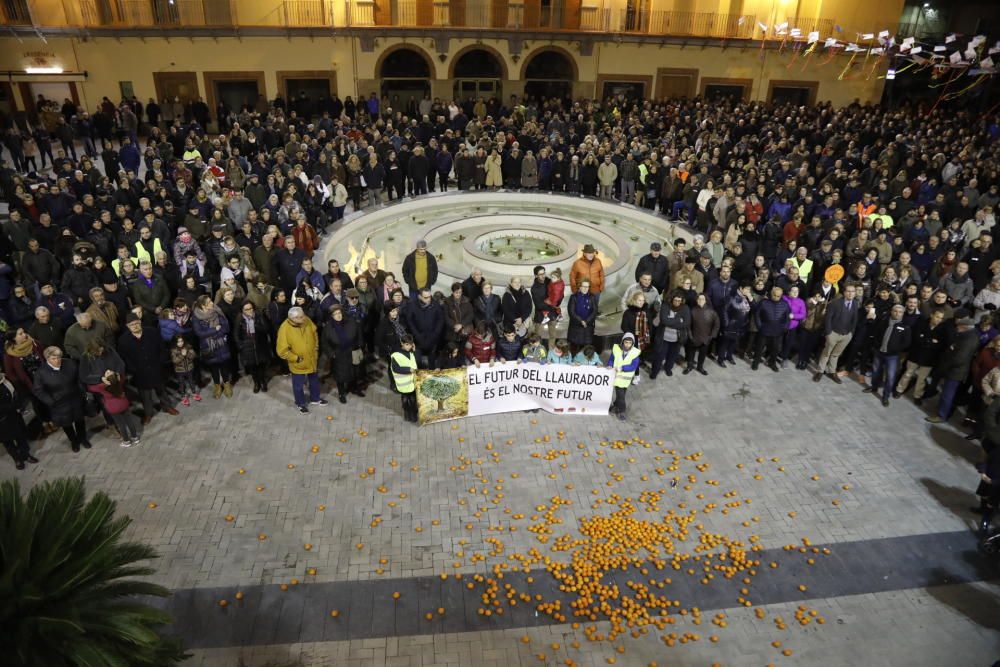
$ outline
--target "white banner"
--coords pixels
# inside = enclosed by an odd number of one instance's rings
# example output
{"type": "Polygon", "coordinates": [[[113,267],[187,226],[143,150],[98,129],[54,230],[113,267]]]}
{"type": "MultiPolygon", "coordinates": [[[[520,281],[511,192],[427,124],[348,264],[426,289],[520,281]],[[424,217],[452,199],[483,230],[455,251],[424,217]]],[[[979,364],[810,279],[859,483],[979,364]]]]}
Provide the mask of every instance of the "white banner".
{"type": "Polygon", "coordinates": [[[607,415],[613,396],[614,371],[606,367],[507,362],[503,364],[468,366],[468,415],[481,415],[533,409],[539,408],[557,414],[607,415]]]}

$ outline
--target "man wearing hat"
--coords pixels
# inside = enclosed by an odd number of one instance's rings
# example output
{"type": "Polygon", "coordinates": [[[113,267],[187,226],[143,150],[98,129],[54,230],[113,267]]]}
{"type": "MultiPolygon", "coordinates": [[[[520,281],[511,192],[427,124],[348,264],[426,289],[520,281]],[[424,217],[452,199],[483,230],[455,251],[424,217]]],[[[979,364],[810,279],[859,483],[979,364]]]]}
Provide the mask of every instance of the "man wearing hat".
{"type": "Polygon", "coordinates": [[[967,380],[971,363],[978,351],[979,343],[978,333],[975,327],[975,320],[964,311],[959,311],[961,316],[956,312],[955,334],[950,345],[945,348],[934,370],[934,374],[938,382],[943,382],[936,415],[924,419],[932,423],[946,423],[951,415],[955,398],[961,385],[967,380]]]}
{"type": "Polygon", "coordinates": [[[676,289],[683,284],[684,280],[691,279],[692,287],[696,293],[702,293],[704,290],[704,280],[703,275],[696,267],[696,260],[691,254],[685,254],[683,261],[683,265],[681,269],[674,273],[671,283],[671,289],[676,289]]]}
{"type": "Polygon", "coordinates": [[[702,274],[703,280],[703,285],[708,285],[717,278],[717,272],[712,262],[712,257],[711,253],[707,248],[703,248],[698,255],[698,263],[695,269],[702,274]]]}
{"type": "Polygon", "coordinates": [[[587,243],[582,250],[582,256],[575,261],[570,272],[570,289],[573,294],[577,293],[581,282],[587,280],[590,284],[590,292],[594,297],[594,304],[597,308],[605,283],[605,274],[603,264],[597,256],[597,252],[594,245],[587,243]]]}
{"type": "Polygon", "coordinates": [[[669,283],[670,273],[669,260],[661,253],[662,247],[659,242],[654,242],[650,244],[650,252],[639,259],[635,272],[635,280],[638,282],[641,276],[648,273],[651,277],[653,287],[661,294],[667,289],[669,283]]]}
{"type": "Polygon", "coordinates": [[[249,176],[249,180],[244,189],[244,195],[249,203],[252,210],[259,211],[264,204],[267,198],[267,192],[264,186],[260,182],[260,175],[253,171],[249,176]]]}

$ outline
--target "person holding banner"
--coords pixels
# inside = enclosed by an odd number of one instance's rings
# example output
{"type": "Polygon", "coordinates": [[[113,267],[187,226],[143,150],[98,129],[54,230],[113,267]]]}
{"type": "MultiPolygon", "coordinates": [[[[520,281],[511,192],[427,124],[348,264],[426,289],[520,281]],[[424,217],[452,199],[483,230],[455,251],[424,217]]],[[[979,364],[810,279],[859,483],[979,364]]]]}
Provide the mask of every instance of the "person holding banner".
{"type": "Polygon", "coordinates": [[[417,368],[416,358],[414,354],[415,345],[412,336],[404,334],[401,338],[401,351],[393,352],[390,358],[391,374],[395,385],[396,391],[400,394],[404,419],[412,423],[417,423],[418,417],[416,395],[415,372],[417,368]]]}
{"type": "Polygon", "coordinates": [[[607,366],[611,367],[616,373],[614,381],[614,399],[609,412],[616,413],[620,421],[625,421],[627,412],[626,395],[627,389],[632,383],[639,365],[640,352],[635,346],[635,337],[630,333],[625,333],[622,338],[621,343],[613,346],[611,355],[607,362],[607,366]]]}
{"type": "Polygon", "coordinates": [[[570,319],[567,333],[567,337],[574,353],[587,345],[593,344],[595,324],[598,311],[598,305],[596,297],[590,292],[591,284],[589,280],[583,278],[577,286],[577,291],[572,294],[568,302],[567,313],[570,319]]]}

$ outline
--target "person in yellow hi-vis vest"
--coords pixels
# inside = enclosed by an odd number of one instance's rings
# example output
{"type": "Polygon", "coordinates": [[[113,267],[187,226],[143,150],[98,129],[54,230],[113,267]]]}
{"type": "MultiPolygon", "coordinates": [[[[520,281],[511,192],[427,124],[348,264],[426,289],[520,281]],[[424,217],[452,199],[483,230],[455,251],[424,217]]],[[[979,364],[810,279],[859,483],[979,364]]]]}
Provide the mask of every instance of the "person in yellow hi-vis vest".
{"type": "Polygon", "coordinates": [[[418,421],[416,394],[415,372],[418,368],[414,353],[415,345],[413,339],[410,335],[405,335],[400,338],[402,351],[393,352],[390,357],[392,378],[394,382],[396,390],[401,396],[403,414],[406,421],[413,423],[418,421]]]}
{"type": "Polygon", "coordinates": [[[626,397],[626,390],[632,383],[640,362],[640,352],[635,346],[635,336],[630,333],[625,333],[622,338],[621,343],[613,346],[611,355],[606,364],[616,371],[614,382],[614,399],[610,411],[617,414],[620,420],[625,421],[627,412],[626,397]]]}

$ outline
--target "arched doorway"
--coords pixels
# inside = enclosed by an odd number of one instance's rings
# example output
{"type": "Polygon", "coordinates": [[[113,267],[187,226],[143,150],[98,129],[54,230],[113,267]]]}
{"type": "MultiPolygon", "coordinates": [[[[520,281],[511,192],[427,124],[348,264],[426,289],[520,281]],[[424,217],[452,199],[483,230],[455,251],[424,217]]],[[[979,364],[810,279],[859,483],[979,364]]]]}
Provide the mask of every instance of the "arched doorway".
{"type": "Polygon", "coordinates": [[[576,77],[574,65],[568,56],[561,52],[553,50],[544,50],[531,57],[524,68],[525,95],[541,99],[556,97],[567,98],[572,96],[572,83],[576,77]]]}
{"type": "Polygon", "coordinates": [[[392,104],[394,109],[405,110],[407,101],[412,97],[418,102],[431,91],[431,65],[422,53],[412,48],[399,48],[383,55],[378,72],[381,82],[380,89],[383,97],[388,97],[392,104]]]}
{"type": "Polygon", "coordinates": [[[491,97],[501,98],[502,90],[502,80],[505,76],[504,68],[498,56],[488,50],[476,48],[461,53],[455,61],[453,66],[454,92],[455,99],[466,102],[480,98],[487,99],[491,97]]]}

